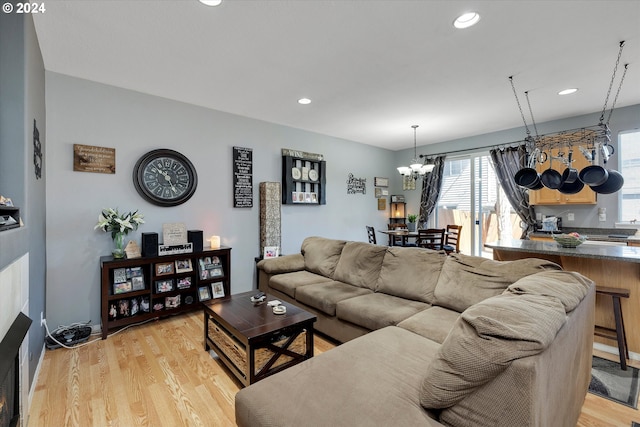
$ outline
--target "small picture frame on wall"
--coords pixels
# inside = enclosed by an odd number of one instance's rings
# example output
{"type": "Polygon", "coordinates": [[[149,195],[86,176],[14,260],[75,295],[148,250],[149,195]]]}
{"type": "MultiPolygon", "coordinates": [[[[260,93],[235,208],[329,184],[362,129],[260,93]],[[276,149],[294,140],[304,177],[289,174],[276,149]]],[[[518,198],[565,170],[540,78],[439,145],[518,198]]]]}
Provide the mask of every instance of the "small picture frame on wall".
{"type": "Polygon", "coordinates": [[[378,177],[374,177],[374,187],[388,187],[388,178],[378,177]]]}
{"type": "Polygon", "coordinates": [[[378,210],[386,210],[386,198],[379,198],[377,199],[378,205],[378,210]]]}

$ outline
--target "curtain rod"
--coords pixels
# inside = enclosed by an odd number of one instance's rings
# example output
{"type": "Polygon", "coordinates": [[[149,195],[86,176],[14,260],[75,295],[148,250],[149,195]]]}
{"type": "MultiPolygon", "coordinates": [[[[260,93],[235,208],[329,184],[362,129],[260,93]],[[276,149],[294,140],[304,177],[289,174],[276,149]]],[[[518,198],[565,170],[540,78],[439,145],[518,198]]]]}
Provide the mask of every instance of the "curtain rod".
{"type": "Polygon", "coordinates": [[[440,156],[461,153],[470,153],[486,149],[494,149],[504,147],[517,147],[526,143],[526,141],[522,140],[521,141],[517,141],[504,144],[492,145],[470,148],[466,149],[462,149],[451,151],[445,153],[425,154],[420,154],[418,158],[432,158],[440,156]]]}

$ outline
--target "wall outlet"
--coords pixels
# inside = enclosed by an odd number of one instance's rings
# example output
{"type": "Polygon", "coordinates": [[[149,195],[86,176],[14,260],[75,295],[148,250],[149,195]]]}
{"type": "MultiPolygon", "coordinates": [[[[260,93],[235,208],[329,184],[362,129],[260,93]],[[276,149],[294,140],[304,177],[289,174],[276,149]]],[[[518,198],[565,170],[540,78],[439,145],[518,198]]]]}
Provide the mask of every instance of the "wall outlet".
{"type": "Polygon", "coordinates": [[[574,213],[568,213],[567,216],[567,220],[570,221],[574,221],[575,219],[574,213]]]}
{"type": "Polygon", "coordinates": [[[41,312],[41,326],[45,326],[45,320],[43,312],[41,312]]]}

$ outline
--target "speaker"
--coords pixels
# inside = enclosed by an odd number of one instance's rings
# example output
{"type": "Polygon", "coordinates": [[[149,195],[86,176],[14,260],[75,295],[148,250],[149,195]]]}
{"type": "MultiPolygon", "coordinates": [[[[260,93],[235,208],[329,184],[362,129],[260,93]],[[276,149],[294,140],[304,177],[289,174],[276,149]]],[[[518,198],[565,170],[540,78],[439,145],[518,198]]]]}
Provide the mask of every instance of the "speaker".
{"type": "Polygon", "coordinates": [[[142,233],[142,257],[153,257],[158,256],[158,233],[142,233]]]}
{"type": "Polygon", "coordinates": [[[203,231],[201,230],[188,230],[188,242],[192,243],[193,245],[193,251],[195,252],[199,252],[203,251],[203,231]]]}

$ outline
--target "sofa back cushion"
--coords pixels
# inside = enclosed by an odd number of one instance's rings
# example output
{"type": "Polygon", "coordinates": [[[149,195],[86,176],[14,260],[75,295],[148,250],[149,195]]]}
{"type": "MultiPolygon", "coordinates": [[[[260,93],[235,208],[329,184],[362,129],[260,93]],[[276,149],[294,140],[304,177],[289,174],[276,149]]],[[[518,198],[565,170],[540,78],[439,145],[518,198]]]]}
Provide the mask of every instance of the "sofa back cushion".
{"type": "Polygon", "coordinates": [[[430,363],[423,381],[420,396],[421,405],[428,409],[438,409],[451,407],[504,371],[514,360],[538,354],[545,350],[553,341],[566,319],[564,307],[557,298],[528,294],[519,295],[506,293],[485,300],[467,309],[460,317],[438,351],[437,357],[430,363]]]}
{"type": "Polygon", "coordinates": [[[375,290],[383,259],[387,250],[387,246],[376,245],[363,242],[347,242],[344,246],[334,273],[334,280],[340,281],[355,286],[375,290]]]}
{"type": "Polygon", "coordinates": [[[446,255],[442,252],[419,248],[390,247],[385,254],[377,284],[376,291],[404,298],[432,304],[434,300],[434,292],[446,255]]]}
{"type": "Polygon", "coordinates": [[[347,241],[330,239],[319,237],[308,237],[303,242],[301,248],[301,253],[303,254],[305,262],[305,269],[314,273],[330,278],[332,278],[341,253],[347,241]]]}
{"type": "Polygon", "coordinates": [[[507,287],[523,277],[546,270],[561,270],[560,266],[547,260],[532,258],[509,261],[495,261],[480,257],[457,254],[453,254],[448,256],[443,265],[434,293],[434,304],[462,312],[472,305],[491,297],[502,293],[507,287]]]}

